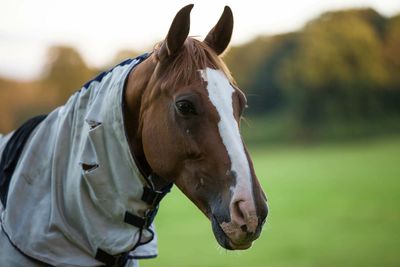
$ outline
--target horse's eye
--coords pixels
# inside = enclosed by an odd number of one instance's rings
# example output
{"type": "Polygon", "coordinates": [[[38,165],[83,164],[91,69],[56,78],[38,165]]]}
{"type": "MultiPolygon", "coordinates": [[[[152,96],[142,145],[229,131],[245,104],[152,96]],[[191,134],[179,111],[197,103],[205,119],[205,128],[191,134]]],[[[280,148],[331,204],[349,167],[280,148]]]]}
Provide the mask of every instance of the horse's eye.
{"type": "Polygon", "coordinates": [[[186,100],[180,100],[175,103],[176,110],[177,110],[179,114],[184,115],[182,116],[195,115],[196,113],[196,111],[194,105],[190,101],[186,100]]]}

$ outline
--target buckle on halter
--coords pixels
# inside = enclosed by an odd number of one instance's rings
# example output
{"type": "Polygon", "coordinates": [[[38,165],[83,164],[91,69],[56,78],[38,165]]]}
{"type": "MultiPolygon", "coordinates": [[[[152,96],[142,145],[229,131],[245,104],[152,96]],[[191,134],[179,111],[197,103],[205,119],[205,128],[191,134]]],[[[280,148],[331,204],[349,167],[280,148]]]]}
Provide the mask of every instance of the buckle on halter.
{"type": "Polygon", "coordinates": [[[164,196],[163,192],[157,191],[155,191],[148,187],[143,187],[143,193],[141,199],[143,201],[149,205],[153,207],[157,206],[163,197],[164,196]]]}
{"type": "Polygon", "coordinates": [[[156,207],[164,197],[167,193],[169,193],[173,185],[174,184],[170,183],[162,189],[160,190],[153,190],[153,189],[146,186],[143,187],[143,193],[141,199],[143,201],[149,205],[153,207],[156,207]]]}
{"type": "Polygon", "coordinates": [[[149,221],[148,223],[148,218],[147,216],[143,218],[139,216],[133,214],[127,211],[126,210],[124,218],[124,222],[134,226],[138,228],[141,228],[148,227],[149,221]]]}

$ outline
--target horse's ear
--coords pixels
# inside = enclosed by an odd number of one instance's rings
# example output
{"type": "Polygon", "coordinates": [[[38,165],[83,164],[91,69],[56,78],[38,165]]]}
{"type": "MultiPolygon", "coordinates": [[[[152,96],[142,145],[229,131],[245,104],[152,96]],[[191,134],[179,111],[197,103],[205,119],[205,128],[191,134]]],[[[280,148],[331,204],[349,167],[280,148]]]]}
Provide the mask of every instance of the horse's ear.
{"type": "Polygon", "coordinates": [[[166,38],[164,42],[159,51],[158,56],[161,60],[165,58],[168,58],[176,54],[183,45],[189,33],[190,27],[190,13],[194,5],[190,4],[178,11],[171,25],[166,38]]]}
{"type": "Polygon", "coordinates": [[[204,42],[215,51],[217,55],[222,54],[227,47],[231,39],[233,28],[233,24],[234,24],[232,11],[229,6],[225,6],[223,13],[221,17],[217,23],[208,34],[205,39],[204,42]]]}

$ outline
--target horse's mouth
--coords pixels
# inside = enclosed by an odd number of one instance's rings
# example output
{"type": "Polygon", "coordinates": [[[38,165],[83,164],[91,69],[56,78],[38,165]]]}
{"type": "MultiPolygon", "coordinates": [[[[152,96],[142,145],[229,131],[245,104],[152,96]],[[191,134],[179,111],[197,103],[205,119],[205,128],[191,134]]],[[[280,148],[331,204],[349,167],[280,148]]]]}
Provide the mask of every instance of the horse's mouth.
{"type": "Polygon", "coordinates": [[[231,250],[244,250],[250,248],[252,245],[252,241],[244,243],[238,244],[237,244],[230,239],[225,233],[222,229],[215,216],[211,216],[212,227],[214,235],[219,245],[226,249],[231,250]]]}

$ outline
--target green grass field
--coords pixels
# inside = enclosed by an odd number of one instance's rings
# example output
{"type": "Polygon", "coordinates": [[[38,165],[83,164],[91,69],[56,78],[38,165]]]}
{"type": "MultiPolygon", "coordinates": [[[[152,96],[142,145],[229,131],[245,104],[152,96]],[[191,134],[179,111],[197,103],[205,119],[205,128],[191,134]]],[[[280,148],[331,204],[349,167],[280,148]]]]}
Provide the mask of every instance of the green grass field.
{"type": "Polygon", "coordinates": [[[269,199],[270,213],[262,235],[248,251],[232,252],[219,248],[213,236],[209,221],[176,189],[162,202],[160,212],[156,220],[159,237],[159,257],[152,260],[144,260],[140,263],[142,267],[160,266],[164,267],[191,266],[240,267],[247,266],[290,267],[315,266],[332,267],[343,266],[378,267],[400,266],[400,138],[391,138],[372,141],[367,141],[306,147],[278,148],[259,147],[251,150],[257,173],[269,199]]]}

